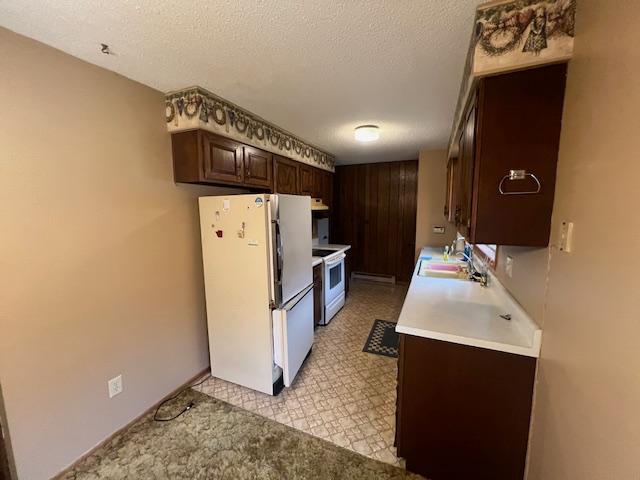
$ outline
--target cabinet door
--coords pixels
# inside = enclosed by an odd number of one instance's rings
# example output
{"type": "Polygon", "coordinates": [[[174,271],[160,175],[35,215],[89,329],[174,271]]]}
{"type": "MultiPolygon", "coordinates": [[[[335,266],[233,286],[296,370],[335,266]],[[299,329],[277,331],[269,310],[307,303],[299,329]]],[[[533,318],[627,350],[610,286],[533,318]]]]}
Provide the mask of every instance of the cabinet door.
{"type": "Polygon", "coordinates": [[[205,180],[232,183],[243,183],[243,150],[241,144],[228,139],[211,134],[207,132],[202,132],[203,175],[205,180]]]}
{"type": "Polygon", "coordinates": [[[397,442],[398,454],[406,459],[406,469],[428,478],[439,479],[510,480],[523,478],[525,465],[536,363],[536,358],[401,334],[398,370],[397,442]]]}
{"type": "Polygon", "coordinates": [[[323,203],[330,207],[331,207],[332,203],[333,189],[333,174],[324,170],[322,173],[322,181],[321,196],[323,203]]]}
{"type": "Polygon", "coordinates": [[[323,264],[320,264],[313,267],[314,293],[314,325],[319,325],[321,321],[322,317],[323,301],[323,287],[322,272],[323,264]]]}
{"type": "Polygon", "coordinates": [[[313,190],[313,167],[305,164],[300,164],[299,169],[299,178],[300,182],[299,189],[299,193],[302,195],[307,195],[312,196],[313,190]]]}
{"type": "Polygon", "coordinates": [[[273,154],[263,151],[253,147],[244,146],[244,180],[245,184],[250,185],[272,188],[273,184],[273,154]]]}
{"type": "Polygon", "coordinates": [[[322,185],[323,171],[317,168],[313,168],[312,175],[313,179],[312,192],[312,197],[317,198],[322,198],[322,185]]]}
{"type": "Polygon", "coordinates": [[[475,143],[476,135],[475,131],[476,121],[476,109],[475,105],[469,111],[464,131],[465,153],[465,158],[462,166],[461,176],[463,181],[462,198],[461,200],[462,210],[461,224],[469,231],[471,228],[472,212],[473,184],[475,161],[475,143]]]}
{"type": "Polygon", "coordinates": [[[477,117],[476,162],[472,219],[472,240],[476,243],[546,247],[549,242],[554,195],[566,76],[566,63],[547,66],[483,78],[479,83],[477,91],[477,117]],[[502,186],[507,195],[499,193],[499,185],[512,169],[523,170],[537,179],[528,175],[521,180],[505,180],[502,186]]]}
{"type": "Polygon", "coordinates": [[[447,169],[447,176],[446,195],[444,209],[444,217],[450,222],[454,222],[455,206],[455,198],[454,194],[455,190],[455,186],[454,182],[457,165],[457,157],[453,157],[448,160],[447,169]]]}
{"type": "Polygon", "coordinates": [[[452,186],[451,205],[451,210],[450,214],[451,220],[461,233],[463,232],[460,230],[462,209],[461,202],[461,193],[463,186],[461,175],[463,160],[465,154],[464,151],[464,135],[462,132],[458,139],[458,156],[452,170],[452,177],[451,182],[452,186]]]}
{"type": "Polygon", "coordinates": [[[298,163],[283,157],[275,156],[275,180],[274,188],[276,193],[289,194],[298,194],[299,192],[298,180],[299,172],[299,165],[298,163]]]}
{"type": "Polygon", "coordinates": [[[454,191],[455,204],[454,219],[456,225],[461,234],[467,237],[471,234],[472,200],[473,192],[473,180],[475,156],[475,124],[476,108],[473,104],[466,115],[459,142],[459,150],[458,167],[454,173],[454,180],[456,187],[454,191]]]}

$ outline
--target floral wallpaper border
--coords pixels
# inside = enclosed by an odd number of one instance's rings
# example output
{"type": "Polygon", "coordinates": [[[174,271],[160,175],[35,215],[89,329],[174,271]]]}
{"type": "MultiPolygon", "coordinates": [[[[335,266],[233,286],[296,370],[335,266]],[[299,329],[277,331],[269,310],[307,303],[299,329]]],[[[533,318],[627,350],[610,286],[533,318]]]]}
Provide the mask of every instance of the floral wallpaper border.
{"type": "Polygon", "coordinates": [[[454,115],[454,122],[449,143],[449,154],[456,155],[456,139],[459,132],[461,117],[470,94],[477,80],[484,76],[569,60],[573,53],[577,0],[513,0],[509,1],[495,1],[479,5],[476,10],[474,25],[464,70],[462,82],[454,115]]]}
{"type": "MultiPolygon", "coordinates": [[[[474,63],[478,62],[479,57],[498,57],[507,55],[513,52],[519,55],[512,60],[525,59],[532,55],[537,56],[544,54],[547,49],[551,50],[552,42],[565,42],[572,50],[575,25],[576,0],[515,0],[507,3],[479,7],[476,12],[474,39],[475,43],[475,58],[474,63]]],[[[554,56],[554,51],[549,53],[554,56]]]]}
{"type": "Polygon", "coordinates": [[[166,94],[166,120],[169,131],[178,131],[193,128],[201,128],[233,138],[274,153],[280,154],[325,170],[334,171],[335,165],[335,160],[334,156],[306,142],[286,131],[200,87],[193,87],[166,94]]]}

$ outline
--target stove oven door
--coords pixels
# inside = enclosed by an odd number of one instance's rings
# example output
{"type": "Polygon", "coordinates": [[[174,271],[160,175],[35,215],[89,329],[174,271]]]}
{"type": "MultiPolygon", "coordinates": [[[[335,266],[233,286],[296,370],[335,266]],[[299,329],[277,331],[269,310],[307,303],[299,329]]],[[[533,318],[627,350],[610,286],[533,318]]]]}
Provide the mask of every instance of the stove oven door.
{"type": "Polygon", "coordinates": [[[325,306],[329,305],[342,295],[344,295],[345,285],[345,269],[344,260],[346,256],[343,252],[338,255],[324,260],[325,270],[324,282],[325,298],[325,306]]]}

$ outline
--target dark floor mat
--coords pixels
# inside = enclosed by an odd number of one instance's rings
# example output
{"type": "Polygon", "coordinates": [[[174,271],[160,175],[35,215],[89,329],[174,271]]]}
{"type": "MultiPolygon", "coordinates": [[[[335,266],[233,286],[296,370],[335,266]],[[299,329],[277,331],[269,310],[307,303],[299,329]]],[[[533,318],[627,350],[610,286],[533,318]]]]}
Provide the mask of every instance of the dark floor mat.
{"type": "Polygon", "coordinates": [[[396,324],[392,322],[376,319],[372,327],[371,331],[363,349],[363,352],[371,353],[396,358],[398,357],[399,335],[395,331],[396,324]]]}

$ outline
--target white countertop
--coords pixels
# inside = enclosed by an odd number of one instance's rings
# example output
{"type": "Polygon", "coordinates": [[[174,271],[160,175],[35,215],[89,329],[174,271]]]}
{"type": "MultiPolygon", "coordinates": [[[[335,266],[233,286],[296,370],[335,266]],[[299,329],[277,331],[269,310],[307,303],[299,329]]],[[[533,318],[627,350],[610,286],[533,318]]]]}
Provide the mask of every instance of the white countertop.
{"type": "Polygon", "coordinates": [[[336,251],[346,251],[350,249],[351,247],[350,245],[330,244],[314,244],[312,247],[315,249],[335,250],[336,251]]]}
{"type": "MultiPolygon", "coordinates": [[[[420,260],[418,260],[404,304],[395,330],[400,333],[533,357],[539,356],[542,331],[491,273],[488,287],[483,287],[478,283],[462,279],[425,276],[417,276],[420,260]],[[501,314],[511,314],[512,320],[501,319],[501,314]]],[[[436,261],[442,261],[442,249],[422,248],[420,257],[431,256],[436,261]]]]}
{"type": "Polygon", "coordinates": [[[320,257],[312,256],[312,266],[314,267],[317,265],[321,264],[323,260],[322,261],[322,257],[320,257]]]}

